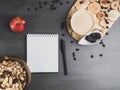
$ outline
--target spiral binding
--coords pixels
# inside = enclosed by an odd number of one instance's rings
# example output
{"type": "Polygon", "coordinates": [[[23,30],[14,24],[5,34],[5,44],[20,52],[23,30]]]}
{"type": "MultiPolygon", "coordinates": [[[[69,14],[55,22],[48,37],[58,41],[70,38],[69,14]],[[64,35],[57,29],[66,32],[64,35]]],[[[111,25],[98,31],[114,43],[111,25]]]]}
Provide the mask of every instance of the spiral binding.
{"type": "Polygon", "coordinates": [[[47,34],[41,33],[37,33],[31,34],[33,33],[29,33],[28,32],[27,37],[58,37],[58,34],[54,34],[56,33],[52,34],[53,33],[49,34],[51,33],[47,34]]]}

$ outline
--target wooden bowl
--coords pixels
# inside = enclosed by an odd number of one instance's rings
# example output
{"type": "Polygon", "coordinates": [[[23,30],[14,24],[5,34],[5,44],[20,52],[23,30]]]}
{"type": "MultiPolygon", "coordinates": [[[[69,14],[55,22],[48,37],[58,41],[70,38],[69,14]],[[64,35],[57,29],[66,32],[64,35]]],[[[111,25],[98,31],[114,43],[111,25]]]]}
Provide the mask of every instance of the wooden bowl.
{"type": "Polygon", "coordinates": [[[31,78],[31,72],[28,66],[25,61],[18,57],[6,56],[4,56],[0,59],[3,61],[8,61],[8,60],[12,61],[16,61],[24,67],[21,68],[24,68],[27,73],[26,72],[27,76],[27,80],[26,78],[27,81],[25,87],[24,86],[23,90],[28,90],[29,84],[30,86],[31,78]]]}

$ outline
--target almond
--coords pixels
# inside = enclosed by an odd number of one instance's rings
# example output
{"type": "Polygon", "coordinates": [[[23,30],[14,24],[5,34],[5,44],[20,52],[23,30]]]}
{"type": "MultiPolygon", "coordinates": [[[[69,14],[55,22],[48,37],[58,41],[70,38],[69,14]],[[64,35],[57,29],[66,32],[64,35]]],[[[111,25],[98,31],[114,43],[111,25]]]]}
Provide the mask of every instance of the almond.
{"type": "Polygon", "coordinates": [[[6,77],[3,82],[2,84],[4,85],[7,84],[8,80],[8,77],[6,77]]]}
{"type": "Polygon", "coordinates": [[[14,62],[9,62],[11,63],[8,63],[7,67],[10,67],[14,65],[14,62]]]}
{"type": "Polygon", "coordinates": [[[12,77],[9,77],[9,84],[12,85],[13,81],[12,77]]]}

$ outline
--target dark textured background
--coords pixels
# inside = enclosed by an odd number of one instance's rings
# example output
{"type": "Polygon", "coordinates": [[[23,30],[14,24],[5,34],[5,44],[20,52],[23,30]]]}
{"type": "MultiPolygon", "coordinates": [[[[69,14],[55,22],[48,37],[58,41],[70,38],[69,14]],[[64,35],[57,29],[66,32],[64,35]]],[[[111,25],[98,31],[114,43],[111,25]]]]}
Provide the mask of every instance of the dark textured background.
{"type": "Polygon", "coordinates": [[[53,4],[56,8],[56,10],[50,10],[50,5],[52,4],[52,0],[0,0],[0,56],[7,55],[14,56],[18,56],[26,60],[26,33],[59,33],[60,38],[61,38],[65,39],[66,43],[68,68],[68,75],[66,76],[63,75],[63,72],[62,57],[60,52],[59,59],[59,73],[55,74],[32,74],[32,81],[29,90],[120,90],[120,39],[119,41],[120,35],[120,19],[116,22],[109,32],[109,35],[105,36],[104,40],[103,40],[106,46],[107,47],[103,47],[103,46],[99,44],[92,46],[81,46],[76,43],[69,35],[67,31],[66,27],[60,28],[61,26],[61,22],[64,22],[66,18],[67,13],[72,5],[74,4],[75,0],[68,0],[69,2],[70,3],[66,4],[66,0],[60,0],[60,2],[53,4]],[[20,16],[27,20],[27,29],[25,32],[17,34],[18,33],[13,33],[9,28],[9,23],[10,19],[15,16],[20,16]],[[77,61],[73,60],[73,58],[72,53],[75,52],[75,54],[77,61]],[[42,4],[46,1],[48,1],[47,5],[42,4]],[[103,54],[103,57],[100,57],[99,54],[103,54]],[[94,58],[90,58],[91,55],[94,55],[94,58]],[[76,48],[80,49],[78,50],[80,51],[76,51],[76,48]],[[74,41],[71,44],[70,41],[74,41]],[[42,3],[40,6],[40,2],[42,3]],[[63,5],[61,5],[62,3],[63,1],[63,5]]]}

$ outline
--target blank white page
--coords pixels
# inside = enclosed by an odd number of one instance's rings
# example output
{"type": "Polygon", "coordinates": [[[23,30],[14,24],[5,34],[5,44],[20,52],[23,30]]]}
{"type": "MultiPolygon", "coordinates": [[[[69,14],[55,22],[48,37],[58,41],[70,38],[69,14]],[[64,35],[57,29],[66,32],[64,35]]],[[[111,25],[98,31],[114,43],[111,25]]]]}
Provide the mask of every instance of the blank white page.
{"type": "Polygon", "coordinates": [[[37,73],[42,72],[58,72],[58,34],[27,34],[27,63],[30,68],[31,72],[35,73],[39,72],[37,73]]]}

